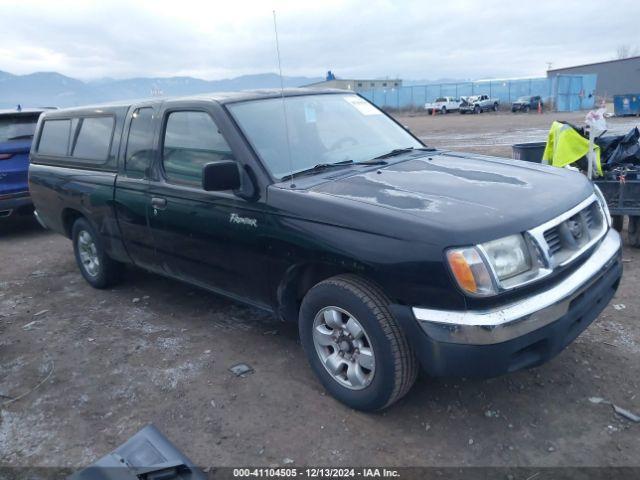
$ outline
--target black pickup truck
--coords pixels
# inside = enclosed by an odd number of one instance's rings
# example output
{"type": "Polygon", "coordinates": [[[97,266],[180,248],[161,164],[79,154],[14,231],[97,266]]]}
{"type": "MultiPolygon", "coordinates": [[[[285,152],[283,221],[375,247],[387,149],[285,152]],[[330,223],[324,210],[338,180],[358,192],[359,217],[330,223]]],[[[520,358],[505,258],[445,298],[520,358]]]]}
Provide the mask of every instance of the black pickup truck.
{"type": "Polygon", "coordinates": [[[293,89],[162,99],[46,112],[40,119],[31,153],[30,188],[40,222],[71,239],[80,271],[89,284],[101,289],[119,280],[124,264],[132,264],[270,311],[286,322],[298,322],[301,341],[311,366],[326,389],[347,405],[362,410],[382,409],[402,397],[413,384],[420,364],[430,375],[492,376],[536,366],[558,354],[596,318],[616,292],[622,272],[620,235],[613,229],[603,196],[580,174],[544,165],[430,149],[383,112],[352,92],[293,89]]]}

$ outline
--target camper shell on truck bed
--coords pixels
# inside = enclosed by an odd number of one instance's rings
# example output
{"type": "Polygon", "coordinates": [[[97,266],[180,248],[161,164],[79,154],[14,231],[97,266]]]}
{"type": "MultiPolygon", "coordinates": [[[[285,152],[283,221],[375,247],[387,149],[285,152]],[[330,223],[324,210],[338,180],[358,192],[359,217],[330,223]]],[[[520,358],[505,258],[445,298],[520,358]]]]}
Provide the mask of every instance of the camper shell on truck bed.
{"type": "Polygon", "coordinates": [[[432,375],[493,376],[541,364],[556,355],[594,320],[614,294],[622,273],[620,238],[612,228],[604,199],[583,176],[571,171],[523,162],[428,148],[382,111],[352,92],[293,89],[161,99],[47,112],[39,122],[31,154],[30,189],[41,222],[71,239],[81,274],[98,289],[117,281],[125,264],[133,264],[270,311],[283,320],[298,323],[302,345],[319,380],[339,400],[357,409],[374,410],[386,407],[404,395],[414,382],[419,364],[432,375]]]}

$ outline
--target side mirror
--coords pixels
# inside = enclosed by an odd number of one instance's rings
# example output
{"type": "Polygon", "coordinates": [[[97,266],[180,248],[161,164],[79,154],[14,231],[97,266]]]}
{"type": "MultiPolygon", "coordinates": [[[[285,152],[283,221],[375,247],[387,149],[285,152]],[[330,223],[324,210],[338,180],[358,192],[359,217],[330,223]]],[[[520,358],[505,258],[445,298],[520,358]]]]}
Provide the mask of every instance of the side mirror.
{"type": "Polygon", "coordinates": [[[208,163],[203,166],[202,173],[202,188],[206,191],[216,191],[235,190],[241,187],[240,173],[237,161],[225,160],[224,161],[208,163]]]}

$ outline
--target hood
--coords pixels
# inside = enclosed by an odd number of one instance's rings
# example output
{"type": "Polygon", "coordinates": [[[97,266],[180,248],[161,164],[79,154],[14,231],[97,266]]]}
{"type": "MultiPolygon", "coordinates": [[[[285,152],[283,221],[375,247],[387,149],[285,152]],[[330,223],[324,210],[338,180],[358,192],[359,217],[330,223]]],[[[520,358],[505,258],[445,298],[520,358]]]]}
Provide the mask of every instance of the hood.
{"type": "Polygon", "coordinates": [[[312,187],[310,191],[381,207],[394,216],[409,215],[430,226],[430,233],[438,233],[458,239],[455,243],[480,242],[523,231],[544,223],[578,204],[593,193],[593,188],[583,175],[563,169],[525,162],[478,155],[447,152],[436,152],[429,155],[415,157],[379,168],[341,178],[312,187]]]}

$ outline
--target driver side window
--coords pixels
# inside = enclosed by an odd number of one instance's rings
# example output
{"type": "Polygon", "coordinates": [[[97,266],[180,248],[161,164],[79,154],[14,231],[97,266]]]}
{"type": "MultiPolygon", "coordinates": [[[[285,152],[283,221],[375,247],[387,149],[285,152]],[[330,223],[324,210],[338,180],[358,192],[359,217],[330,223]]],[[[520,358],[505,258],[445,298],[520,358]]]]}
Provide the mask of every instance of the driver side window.
{"type": "Polygon", "coordinates": [[[205,164],[225,160],[234,160],[230,147],[220,132],[217,126],[208,113],[200,111],[178,111],[170,113],[167,119],[163,144],[163,165],[166,178],[169,182],[179,184],[198,187],[202,186],[202,169],[205,164]]]}

